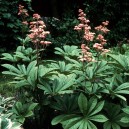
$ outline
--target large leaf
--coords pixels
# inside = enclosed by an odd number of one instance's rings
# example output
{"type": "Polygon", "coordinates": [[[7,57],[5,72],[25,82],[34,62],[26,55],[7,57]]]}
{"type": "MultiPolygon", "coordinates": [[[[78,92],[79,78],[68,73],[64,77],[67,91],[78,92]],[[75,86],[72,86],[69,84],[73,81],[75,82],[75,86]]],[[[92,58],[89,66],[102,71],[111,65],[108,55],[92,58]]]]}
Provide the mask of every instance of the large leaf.
{"type": "Polygon", "coordinates": [[[96,114],[101,111],[104,105],[104,101],[100,101],[102,102],[98,102],[94,109],[89,115],[90,116],[92,116],[96,114]]]}
{"type": "Polygon", "coordinates": [[[27,74],[30,74],[31,69],[36,66],[37,62],[38,61],[33,61],[28,65],[27,70],[27,74]]]}
{"type": "Polygon", "coordinates": [[[121,109],[127,114],[129,114],[129,106],[127,106],[128,107],[121,109]]]}
{"type": "Polygon", "coordinates": [[[73,75],[69,75],[65,76],[66,75],[59,75],[61,76],[56,76],[54,80],[50,81],[49,84],[48,84],[44,82],[43,81],[43,85],[38,85],[39,88],[43,90],[44,90],[45,93],[53,95],[55,94],[59,94],[72,93],[73,91],[68,88],[70,88],[74,86],[75,82],[75,77],[73,75]]]}
{"type": "Polygon", "coordinates": [[[104,129],[116,129],[114,128],[118,129],[116,128],[120,129],[121,125],[123,128],[125,124],[126,126],[127,119],[125,118],[126,114],[122,113],[121,114],[121,109],[120,105],[118,105],[110,103],[106,103],[105,110],[106,110],[106,114],[105,112],[107,118],[109,119],[105,122],[107,123],[104,123],[104,129]]]}
{"type": "Polygon", "coordinates": [[[8,69],[12,72],[14,72],[18,74],[21,74],[21,71],[17,69],[17,68],[12,65],[8,64],[6,64],[2,65],[2,66],[8,69]]]}
{"type": "Polygon", "coordinates": [[[90,119],[90,120],[98,122],[106,122],[108,119],[103,115],[95,115],[88,118],[90,119]]]}
{"type": "Polygon", "coordinates": [[[84,94],[81,93],[79,96],[78,100],[78,104],[81,112],[85,115],[87,112],[87,99],[84,94]]]}

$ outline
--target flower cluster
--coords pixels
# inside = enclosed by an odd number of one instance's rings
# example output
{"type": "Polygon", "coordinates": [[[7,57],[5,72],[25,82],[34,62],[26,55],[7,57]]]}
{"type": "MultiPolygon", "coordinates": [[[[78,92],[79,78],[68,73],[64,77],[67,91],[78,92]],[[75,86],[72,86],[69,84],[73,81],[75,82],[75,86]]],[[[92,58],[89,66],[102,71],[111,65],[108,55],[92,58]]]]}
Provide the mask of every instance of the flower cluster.
{"type": "Polygon", "coordinates": [[[49,31],[45,31],[46,26],[45,25],[45,24],[42,20],[40,15],[38,14],[33,14],[33,17],[34,21],[32,22],[30,22],[30,34],[28,36],[31,40],[33,43],[37,44],[41,43],[40,44],[47,46],[45,45],[48,45],[52,43],[48,41],[45,41],[46,36],[50,33],[49,31]]]}
{"type": "Polygon", "coordinates": [[[79,15],[78,19],[80,20],[80,24],[79,24],[76,26],[75,26],[74,30],[80,31],[81,30],[85,31],[84,32],[83,38],[87,41],[90,42],[88,41],[93,41],[94,37],[94,34],[96,34],[91,32],[91,30],[90,32],[91,28],[88,24],[90,22],[87,18],[86,20],[86,14],[82,11],[84,10],[79,9],[79,13],[78,17],[79,15]]]}
{"type": "Polygon", "coordinates": [[[96,40],[100,43],[95,43],[93,46],[94,49],[99,52],[106,53],[110,51],[108,49],[104,49],[104,45],[107,44],[107,40],[105,40],[103,35],[102,34],[106,34],[111,30],[107,29],[106,25],[107,26],[109,23],[109,21],[106,21],[101,23],[103,24],[96,27],[95,26],[95,30],[96,30],[101,33],[101,34],[98,34],[96,38],[96,40]]]}
{"type": "Polygon", "coordinates": [[[101,23],[103,24],[96,27],[95,26],[95,30],[97,30],[106,34],[107,33],[111,30],[107,29],[107,27],[106,27],[109,23],[109,21],[106,21],[101,23]]]}
{"type": "Polygon", "coordinates": [[[96,51],[100,53],[105,53],[110,51],[108,49],[104,49],[104,45],[106,44],[107,40],[105,40],[103,34],[106,34],[108,31],[109,33],[109,31],[106,26],[110,23],[108,22],[110,21],[102,22],[102,25],[95,27],[95,31],[96,30],[100,33],[97,35],[97,33],[94,33],[90,31],[91,29],[91,28],[88,24],[90,21],[86,18],[86,14],[82,11],[84,10],[79,9],[79,13],[78,18],[80,22],[77,26],[74,27],[74,30],[77,30],[79,33],[80,31],[84,32],[83,35],[83,40],[87,42],[86,43],[85,45],[84,42],[81,44],[82,56],[79,57],[80,61],[85,61],[89,62],[94,61],[93,57],[91,52],[89,52],[90,50],[89,46],[88,48],[88,43],[92,41],[97,40],[98,43],[95,43],[93,46],[93,47],[96,51]],[[96,34],[97,36],[95,36],[96,34]]]}
{"type": "Polygon", "coordinates": [[[83,62],[85,61],[90,62],[94,61],[93,57],[92,59],[92,54],[93,53],[89,52],[90,48],[84,44],[81,44],[82,55],[79,57],[79,60],[83,62]]]}
{"type": "Polygon", "coordinates": [[[25,25],[28,25],[28,22],[24,19],[27,19],[25,18],[29,16],[28,12],[25,8],[24,10],[24,6],[20,5],[19,4],[19,9],[18,16],[19,14],[22,18],[23,23],[22,21],[22,23],[25,25]]]}

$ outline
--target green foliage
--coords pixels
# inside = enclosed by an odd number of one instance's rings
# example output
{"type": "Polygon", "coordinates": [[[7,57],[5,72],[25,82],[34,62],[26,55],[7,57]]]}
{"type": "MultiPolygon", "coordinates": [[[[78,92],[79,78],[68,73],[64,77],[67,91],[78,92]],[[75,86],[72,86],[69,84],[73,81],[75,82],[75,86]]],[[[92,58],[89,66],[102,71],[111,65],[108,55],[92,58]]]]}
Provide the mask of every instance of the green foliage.
{"type": "Polygon", "coordinates": [[[20,102],[16,102],[12,109],[13,115],[13,116],[16,120],[18,122],[23,124],[25,120],[26,117],[30,117],[30,116],[34,115],[33,112],[34,109],[37,105],[37,103],[27,104],[23,104],[20,102]]]}
{"type": "MultiPolygon", "coordinates": [[[[41,113],[47,110],[45,114],[45,119],[48,119],[49,109],[53,111],[53,115],[51,119],[55,117],[52,121],[52,125],[57,125],[55,124],[61,123],[64,129],[84,129],[84,127],[88,129],[99,128],[99,122],[103,124],[104,129],[108,127],[112,129],[124,127],[128,127],[128,105],[122,104],[127,102],[127,96],[129,93],[128,70],[128,57],[124,55],[107,54],[106,62],[103,58],[98,58],[102,61],[96,59],[96,61],[88,63],[78,61],[78,57],[80,54],[80,50],[75,46],[69,46],[67,45],[62,48],[56,48],[56,53],[64,57],[64,61],[52,61],[46,60],[44,65],[40,61],[38,65],[36,60],[29,63],[24,63],[25,61],[20,62],[17,64],[3,64],[2,66],[8,70],[3,72],[3,74],[8,74],[14,76],[13,83],[19,92],[18,96],[19,102],[16,102],[14,106],[12,111],[14,120],[22,123],[28,119],[34,118],[43,122],[44,124],[44,119],[41,113]],[[110,116],[107,110],[109,104],[111,107],[113,103],[115,106],[110,116]],[[121,104],[115,103],[115,100],[121,101],[121,104]],[[33,110],[29,110],[31,106],[32,103],[33,110]],[[58,113],[56,114],[54,110],[58,113]],[[116,113],[113,111],[116,110],[116,113]]],[[[44,127],[41,123],[38,127],[44,127]]],[[[18,47],[19,51],[23,48],[22,47],[18,47]]],[[[29,49],[23,49],[24,51],[29,49]]]]}
{"type": "Polygon", "coordinates": [[[21,125],[22,124],[16,123],[18,122],[13,122],[10,118],[12,114],[11,110],[13,106],[14,102],[14,98],[12,97],[5,98],[1,96],[0,97],[0,125],[1,129],[19,129],[21,125]]]}
{"type": "MultiPolygon", "coordinates": [[[[77,55],[71,56],[68,50],[71,50],[71,53],[74,49],[76,52],[79,48],[71,46],[64,46],[64,50],[55,48],[58,51],[57,54],[61,54],[66,60],[67,64],[63,61],[56,62],[47,64],[46,60],[46,67],[41,64],[37,65],[37,61],[33,61],[27,65],[19,64],[15,66],[8,64],[2,65],[9,70],[2,73],[6,74],[13,75],[15,80],[13,82],[16,88],[20,89],[24,89],[27,93],[19,97],[25,96],[22,98],[30,97],[26,101],[33,103],[38,103],[41,111],[42,101],[33,94],[32,95],[33,91],[37,91],[36,92],[40,98],[44,98],[45,103],[43,104],[47,105],[61,113],[61,114],[53,119],[52,124],[54,125],[60,123],[62,123],[63,128],[67,129],[68,128],[73,128],[77,129],[78,128],[83,129],[84,127],[89,129],[93,128],[97,128],[97,126],[94,122],[104,122],[104,128],[106,128],[106,125],[113,128],[117,126],[121,126],[121,124],[115,125],[117,124],[111,125],[109,124],[112,117],[107,118],[104,112],[106,106],[104,101],[108,101],[103,97],[111,98],[111,102],[113,103],[114,99],[122,100],[123,102],[127,100],[125,95],[129,94],[129,84],[126,79],[123,78],[119,75],[115,73],[113,77],[113,72],[116,71],[116,67],[118,69],[124,70],[126,63],[122,63],[122,61],[117,61],[122,58],[124,62],[123,56],[109,55],[113,61],[121,65],[115,65],[107,61],[101,60],[103,61],[98,61],[85,64],[77,61],[77,55]],[[76,98],[72,97],[68,99],[69,94],[73,94],[75,97],[75,93],[80,93],[78,98],[78,103],[76,98]],[[50,96],[56,101],[54,102],[46,96],[50,96]],[[76,107],[72,106],[70,102],[73,99],[74,106],[76,107]],[[67,102],[70,105],[66,105],[67,102]],[[64,107],[61,107],[63,103],[64,107]],[[52,102],[52,105],[49,104],[52,102]]],[[[22,104],[21,102],[17,102],[13,108],[13,112],[17,115],[15,116],[18,121],[23,123],[26,117],[30,117],[33,114],[35,117],[35,113],[29,112],[28,107],[29,109],[28,103],[22,104]]],[[[127,117],[121,117],[119,122],[127,123],[127,117]]],[[[37,106],[34,110],[38,110],[37,106]]]]}
{"type": "Polygon", "coordinates": [[[124,118],[127,118],[126,114],[121,112],[121,108],[120,105],[116,105],[111,103],[107,103],[108,107],[109,108],[105,107],[106,115],[107,113],[108,122],[107,120],[104,124],[104,129],[121,129],[121,127],[125,127],[125,125],[123,124],[129,123],[129,120],[124,118]]]}
{"type": "MultiPolygon", "coordinates": [[[[93,58],[92,62],[85,61],[81,62],[79,58],[82,54],[81,49],[79,49],[77,45],[80,41],[79,36],[73,29],[77,22],[76,18],[71,16],[66,16],[61,21],[57,20],[53,21],[49,21],[55,30],[61,31],[63,33],[55,33],[51,36],[59,34],[54,41],[55,45],[60,42],[64,46],[55,48],[55,53],[63,57],[63,61],[59,60],[46,60],[42,61],[40,56],[40,52],[45,49],[45,45],[43,49],[39,49],[39,41],[36,45],[36,51],[30,47],[25,47],[30,40],[29,38],[19,38],[23,46],[18,46],[16,52],[12,53],[14,54],[4,53],[2,55],[2,60],[6,61],[6,63],[1,65],[6,69],[2,73],[13,77],[11,82],[17,90],[16,101],[12,103],[12,98],[5,99],[0,96],[0,124],[6,129],[10,126],[11,121],[18,122],[22,124],[28,120],[35,123],[38,129],[45,128],[52,128],[49,124],[55,125],[60,124],[65,129],[97,129],[101,128],[108,129],[121,129],[121,127],[129,127],[129,108],[128,104],[129,84],[128,76],[129,76],[129,68],[128,48],[123,45],[121,49],[121,54],[114,52],[110,52],[110,54],[103,54],[102,56],[100,52],[90,51],[93,52],[93,58]],[[67,35],[63,36],[64,32],[67,35]],[[70,46],[69,44],[75,44],[70,46]]],[[[4,18],[10,17],[8,13],[4,18]]],[[[104,2],[98,1],[101,5],[104,2]]],[[[28,0],[23,0],[26,2],[31,2],[28,0]]],[[[90,53],[86,55],[83,53],[86,56],[90,56],[90,53]]]]}
{"type": "Polygon", "coordinates": [[[28,62],[32,61],[36,59],[36,50],[34,50],[31,48],[27,48],[27,49],[23,46],[18,46],[16,50],[15,54],[4,53],[2,54],[2,58],[1,59],[12,62],[28,62]]]}
{"type": "Polygon", "coordinates": [[[12,105],[13,107],[14,102],[14,98],[12,97],[5,98],[1,96],[0,97],[0,116],[4,116],[2,114],[8,115],[10,112],[12,105]]]}
{"type": "Polygon", "coordinates": [[[82,129],[86,128],[89,129],[93,129],[93,128],[97,129],[97,127],[91,122],[94,121],[99,122],[103,122],[107,121],[107,119],[104,115],[100,114],[98,114],[102,109],[104,105],[104,102],[102,101],[97,103],[97,99],[95,98],[90,98],[90,100],[88,101],[84,94],[80,94],[78,100],[78,104],[80,111],[78,114],[74,114],[62,115],[55,117],[52,122],[53,125],[60,123],[62,123],[64,128],[65,129],[74,129],[72,128],[78,129],[76,128],[82,129]]]}
{"type": "Polygon", "coordinates": [[[50,83],[45,83],[47,84],[43,83],[43,84],[38,86],[40,89],[45,90],[43,91],[47,94],[53,95],[60,94],[70,93],[73,93],[72,89],[70,88],[74,86],[75,82],[74,75],[67,75],[69,76],[62,75],[60,74],[59,76],[55,77],[53,81],[50,81],[50,83]]]}
{"type": "Polygon", "coordinates": [[[11,121],[10,119],[6,118],[1,118],[0,116],[0,125],[1,129],[20,129],[20,127],[21,125],[17,123],[11,121]]]}
{"type": "Polygon", "coordinates": [[[108,55],[114,59],[114,60],[113,64],[116,68],[122,72],[123,71],[124,72],[128,72],[129,68],[129,60],[128,56],[119,54],[120,55],[112,55],[114,54],[110,55],[110,54],[108,55]]]}
{"type": "Polygon", "coordinates": [[[125,42],[121,42],[121,45],[119,42],[118,46],[111,48],[112,50],[112,54],[120,54],[129,55],[129,45],[124,41],[125,42]]]}
{"type": "Polygon", "coordinates": [[[26,69],[25,65],[17,65],[17,68],[12,65],[6,64],[3,65],[4,67],[9,69],[9,71],[5,71],[2,73],[11,75],[16,76],[15,79],[17,80],[12,82],[16,84],[15,87],[18,88],[24,86],[32,86],[32,90],[35,86],[35,82],[37,78],[37,72],[36,61],[34,61],[30,63],[26,69]]]}
{"type": "Polygon", "coordinates": [[[77,46],[75,46],[71,45],[73,46],[65,45],[63,47],[63,51],[61,48],[57,47],[56,46],[55,51],[56,49],[55,54],[58,54],[65,57],[66,56],[72,57],[76,57],[79,56],[80,50],[80,48],[79,50],[77,46]]]}
{"type": "Polygon", "coordinates": [[[77,101],[78,97],[77,94],[65,94],[62,96],[63,95],[56,96],[54,97],[55,101],[54,103],[53,101],[51,107],[56,110],[60,110],[59,111],[64,114],[65,112],[65,114],[69,114],[78,112],[78,105],[77,101]]]}

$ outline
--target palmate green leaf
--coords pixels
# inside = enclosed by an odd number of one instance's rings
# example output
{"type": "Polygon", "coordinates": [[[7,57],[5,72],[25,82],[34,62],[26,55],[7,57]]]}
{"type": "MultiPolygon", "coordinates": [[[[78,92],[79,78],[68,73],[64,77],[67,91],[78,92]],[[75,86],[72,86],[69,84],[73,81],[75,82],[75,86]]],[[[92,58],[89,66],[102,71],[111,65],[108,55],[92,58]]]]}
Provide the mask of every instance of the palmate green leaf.
{"type": "Polygon", "coordinates": [[[59,63],[58,67],[62,73],[63,72],[66,70],[66,65],[64,61],[59,61],[58,65],[59,63]]]}
{"type": "Polygon", "coordinates": [[[78,103],[80,110],[83,114],[88,116],[91,117],[101,111],[104,105],[104,101],[98,102],[97,103],[97,99],[92,97],[92,99],[91,97],[89,101],[88,101],[84,94],[81,93],[78,99],[78,103]]]}
{"type": "Polygon", "coordinates": [[[77,129],[87,129],[88,128],[88,124],[87,121],[86,123],[84,119],[81,123],[80,127],[77,129]]]}
{"type": "Polygon", "coordinates": [[[17,122],[13,122],[13,124],[11,128],[9,129],[17,129],[21,128],[21,124],[17,122]]]}
{"type": "Polygon", "coordinates": [[[63,94],[65,95],[60,95],[55,97],[55,101],[51,104],[51,108],[53,108],[58,111],[63,112],[67,114],[69,113],[71,113],[69,114],[74,113],[78,111],[78,103],[77,102],[78,96],[71,94],[63,94]]]}
{"type": "Polygon", "coordinates": [[[11,54],[7,53],[3,53],[2,56],[5,56],[0,59],[7,60],[12,62],[16,62],[18,60],[15,60],[13,56],[11,54]]]}
{"type": "Polygon", "coordinates": [[[62,55],[66,53],[60,48],[56,47],[55,50],[56,50],[55,53],[56,54],[62,55]]]}
{"type": "Polygon", "coordinates": [[[19,74],[8,71],[3,71],[2,74],[11,75],[16,76],[20,75],[19,74]]]}
{"type": "MultiPolygon", "coordinates": [[[[65,59],[71,63],[72,63],[72,65],[78,68],[81,68],[83,64],[74,59],[72,59],[66,56],[65,59]]],[[[75,71],[75,73],[76,73],[76,72],[75,71]]]]}
{"type": "Polygon", "coordinates": [[[90,121],[88,121],[88,129],[97,129],[97,127],[90,121]]]}
{"type": "Polygon", "coordinates": [[[33,103],[29,106],[28,110],[30,111],[34,110],[34,108],[39,104],[37,103],[33,103]]]}
{"type": "Polygon", "coordinates": [[[52,94],[53,92],[51,86],[48,84],[46,84],[42,85],[38,84],[38,88],[43,90],[44,92],[44,93],[48,94],[52,94]]]}
{"type": "Polygon", "coordinates": [[[15,53],[17,54],[15,56],[19,58],[21,58],[25,61],[30,61],[29,57],[25,56],[24,53],[16,51],[15,53]]]}
{"type": "Polygon", "coordinates": [[[38,70],[38,76],[42,78],[45,77],[47,77],[52,74],[50,73],[55,69],[51,68],[48,68],[42,65],[39,65],[38,70]]]}
{"type": "Polygon", "coordinates": [[[72,46],[66,45],[62,47],[64,48],[63,49],[56,47],[55,50],[56,50],[55,53],[63,56],[79,56],[79,53],[80,51],[77,46],[73,46],[72,44],[72,46]]]}
{"type": "Polygon", "coordinates": [[[17,65],[19,70],[21,71],[21,74],[22,72],[25,76],[27,74],[26,71],[25,65],[17,65]]]}
{"type": "Polygon", "coordinates": [[[68,120],[73,119],[80,118],[80,116],[73,114],[68,115],[64,114],[62,115],[57,116],[52,120],[51,124],[53,125],[57,125],[56,124],[66,121],[70,121],[68,120]]]}
{"type": "Polygon", "coordinates": [[[25,117],[29,117],[33,115],[33,112],[32,111],[28,111],[25,116],[25,117]]]}
{"type": "Polygon", "coordinates": [[[77,120],[77,117],[74,121],[70,122],[68,122],[64,128],[65,129],[73,129],[71,128],[76,127],[76,129],[80,126],[83,121],[82,122],[82,118],[78,118],[77,120]]]}
{"type": "Polygon", "coordinates": [[[93,66],[94,68],[94,72],[98,73],[96,74],[101,73],[106,70],[110,68],[109,67],[107,64],[107,61],[102,61],[104,60],[97,62],[95,62],[93,66]]]}
{"type": "Polygon", "coordinates": [[[25,50],[25,54],[28,55],[32,54],[34,51],[32,48],[28,48],[25,50]]]}
{"type": "Polygon", "coordinates": [[[96,115],[89,117],[89,121],[90,120],[98,122],[106,122],[108,119],[103,115],[96,115]]]}
{"type": "MultiPolygon", "coordinates": [[[[16,50],[18,52],[20,52],[25,51],[25,47],[23,46],[18,46],[16,50]]],[[[22,39],[20,38],[20,40],[24,40],[22,39]]],[[[19,38],[18,37],[18,39],[19,39],[19,38]]]]}
{"type": "Polygon", "coordinates": [[[77,46],[71,45],[73,46],[66,45],[63,47],[66,53],[72,56],[75,56],[76,55],[79,54],[79,50],[77,46]],[[74,54],[75,54],[75,55],[74,55],[74,54]]]}
{"type": "Polygon", "coordinates": [[[104,101],[99,101],[101,102],[98,102],[94,109],[89,115],[90,116],[92,116],[96,114],[102,110],[104,105],[104,101]]]}
{"type": "MultiPolygon", "coordinates": [[[[86,118],[83,116],[72,114],[70,115],[62,115],[55,117],[52,121],[52,125],[57,125],[55,124],[62,123],[64,128],[65,129],[97,129],[97,127],[89,120],[91,119],[86,118]]],[[[93,121],[99,122],[103,122],[107,121],[107,118],[105,116],[101,115],[96,115],[94,119],[93,117],[93,121]]]]}
{"type": "Polygon", "coordinates": [[[22,80],[20,81],[14,81],[12,82],[16,83],[15,86],[15,88],[19,88],[25,86],[29,86],[30,85],[27,80],[22,80]]]}
{"type": "Polygon", "coordinates": [[[118,68],[125,69],[123,70],[128,70],[128,57],[124,55],[118,54],[120,55],[115,55],[107,54],[114,59],[118,64],[118,68]]]}
{"type": "Polygon", "coordinates": [[[43,91],[44,89],[44,93],[53,95],[58,94],[72,93],[73,93],[73,90],[67,90],[68,87],[69,89],[70,85],[71,87],[73,83],[71,83],[67,82],[70,84],[64,84],[64,83],[59,81],[56,79],[54,79],[53,82],[52,86],[51,84],[48,84],[44,83],[44,85],[38,85],[38,88],[42,89],[43,91]]]}
{"type": "Polygon", "coordinates": [[[115,89],[115,91],[118,91],[129,88],[129,83],[124,83],[122,84],[115,89]]]}
{"type": "Polygon", "coordinates": [[[121,128],[118,124],[114,123],[112,123],[112,129],[121,129],[121,128]]]}
{"type": "Polygon", "coordinates": [[[70,94],[74,92],[73,90],[67,90],[58,92],[60,94],[70,94]]]}
{"type": "Polygon", "coordinates": [[[120,125],[116,124],[118,123],[113,123],[109,121],[108,121],[105,123],[104,124],[103,128],[106,129],[121,129],[120,125]]]}
{"type": "Polygon", "coordinates": [[[111,129],[112,126],[110,125],[112,125],[110,121],[108,121],[104,123],[103,128],[106,129],[111,129]]]}
{"type": "Polygon", "coordinates": [[[22,108],[23,106],[21,102],[16,102],[16,105],[15,106],[17,110],[23,109],[22,108]]]}
{"type": "Polygon", "coordinates": [[[125,101],[126,101],[126,98],[122,95],[120,94],[129,94],[129,83],[124,83],[120,85],[118,84],[121,83],[122,83],[121,78],[120,79],[116,73],[111,80],[110,84],[107,88],[106,86],[107,90],[106,89],[101,92],[103,92],[109,94],[114,97],[116,96],[117,97],[125,101]],[[121,80],[118,80],[119,79],[121,80]]]}
{"type": "Polygon", "coordinates": [[[92,79],[94,74],[93,67],[89,67],[86,69],[86,73],[89,79],[92,79]]]}
{"type": "Polygon", "coordinates": [[[17,119],[19,123],[20,122],[22,125],[24,123],[25,119],[24,117],[21,117],[17,119]]]}
{"type": "Polygon", "coordinates": [[[15,115],[17,120],[21,123],[23,123],[26,117],[29,117],[33,115],[33,111],[34,109],[37,105],[37,103],[28,104],[27,102],[27,104],[23,104],[20,102],[16,102],[16,103],[13,108],[13,110],[12,110],[15,115]]]}
{"type": "Polygon", "coordinates": [[[30,61],[32,61],[36,60],[37,56],[35,54],[30,56],[30,61]]]}
{"type": "Polygon", "coordinates": [[[75,84],[75,76],[71,74],[72,75],[66,75],[68,76],[62,75],[61,75],[55,79],[56,81],[54,85],[55,85],[55,87],[54,91],[58,92],[57,93],[61,91],[63,91],[72,86],[75,84]],[[56,85],[57,83],[57,87],[56,85]]]}
{"type": "Polygon", "coordinates": [[[114,93],[121,94],[129,94],[129,90],[119,90],[121,91],[117,91],[114,93]]]}
{"type": "Polygon", "coordinates": [[[120,122],[125,123],[127,123],[128,125],[129,121],[129,116],[124,116],[126,117],[122,117],[120,121],[120,122]]]}
{"type": "Polygon", "coordinates": [[[14,65],[6,64],[1,65],[6,68],[12,72],[15,72],[17,74],[22,74],[20,70],[19,71],[16,67],[12,66],[14,65]]]}
{"type": "Polygon", "coordinates": [[[28,83],[34,87],[35,87],[36,82],[38,74],[37,76],[37,73],[38,69],[39,68],[35,67],[36,63],[35,60],[34,62],[29,64],[26,71],[27,77],[27,83],[28,83]]]}
{"type": "Polygon", "coordinates": [[[88,104],[87,103],[87,99],[84,94],[81,93],[79,96],[78,100],[78,104],[81,112],[82,113],[85,115],[87,112],[87,108],[88,104]]]}
{"type": "Polygon", "coordinates": [[[14,114],[19,115],[19,112],[17,108],[15,107],[13,107],[12,110],[14,114]]]}
{"type": "Polygon", "coordinates": [[[124,118],[127,116],[125,113],[121,113],[121,109],[120,105],[118,105],[110,103],[106,103],[105,110],[106,110],[106,114],[105,112],[107,118],[109,119],[105,122],[107,123],[104,123],[104,129],[108,129],[108,128],[105,127],[111,127],[109,129],[114,129],[117,128],[115,129],[119,128],[118,129],[122,127],[125,127],[127,123],[125,123],[124,122],[125,119],[125,122],[128,120],[124,118]],[[123,122],[121,121],[123,118],[123,122]]]}
{"type": "Polygon", "coordinates": [[[121,110],[121,109],[120,105],[118,105],[111,103],[107,103],[104,105],[106,105],[104,109],[105,109],[107,113],[105,114],[108,114],[109,118],[113,118],[119,115],[119,114],[121,110]],[[109,111],[109,109],[110,109],[110,110],[109,111]]]}
{"type": "Polygon", "coordinates": [[[0,125],[1,129],[8,129],[11,123],[10,119],[4,119],[0,118],[0,125]]]}
{"type": "Polygon", "coordinates": [[[37,61],[33,61],[28,65],[27,70],[27,75],[30,74],[31,69],[35,67],[37,63],[37,61]]]}
{"type": "Polygon", "coordinates": [[[104,105],[104,101],[99,102],[98,104],[97,99],[98,98],[93,98],[93,97],[88,101],[86,96],[82,93],[81,93],[78,98],[78,105],[80,110],[81,111],[75,114],[64,115],[67,117],[65,117],[62,115],[58,117],[58,115],[54,120],[54,124],[60,123],[63,124],[63,128],[66,129],[97,129],[97,128],[92,121],[99,122],[106,122],[108,120],[104,115],[100,114],[98,114],[102,109],[104,105]],[[93,105],[92,103],[93,100],[93,105]]]}
{"type": "Polygon", "coordinates": [[[57,125],[56,124],[60,123],[65,116],[64,114],[62,115],[57,116],[52,120],[51,124],[53,125],[57,125]]]}
{"type": "Polygon", "coordinates": [[[127,100],[124,96],[117,94],[115,94],[115,96],[125,101],[127,100]]]}
{"type": "Polygon", "coordinates": [[[69,72],[73,66],[72,64],[67,64],[63,61],[59,61],[58,63],[52,63],[48,66],[54,69],[56,69],[60,71],[61,73],[64,72],[69,72]]]}
{"type": "Polygon", "coordinates": [[[29,75],[33,83],[35,83],[36,79],[37,81],[37,75],[38,77],[37,72],[38,68],[36,67],[34,67],[30,70],[29,75]]]}
{"type": "Polygon", "coordinates": [[[86,73],[88,77],[88,78],[92,79],[94,77],[100,76],[100,77],[104,76],[103,77],[108,75],[106,74],[110,74],[106,71],[111,67],[108,66],[106,61],[100,61],[98,62],[92,62],[91,65],[89,65],[86,69],[86,73]]]}
{"type": "Polygon", "coordinates": [[[127,107],[122,109],[124,113],[125,112],[127,114],[129,114],[129,106],[127,106],[127,107]]]}
{"type": "Polygon", "coordinates": [[[32,80],[30,76],[28,76],[27,81],[29,84],[30,85],[34,87],[35,87],[35,83],[37,83],[33,80],[32,80]]]}

